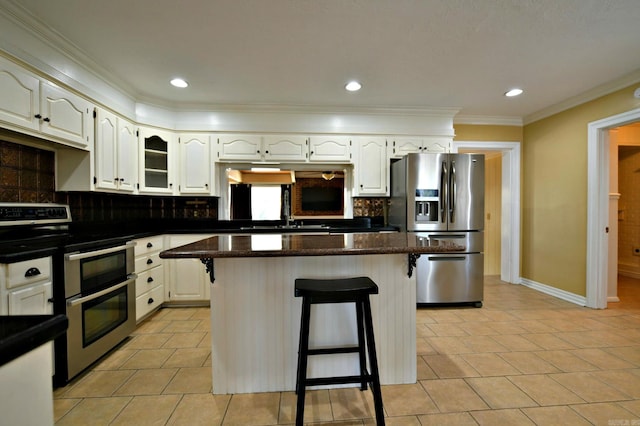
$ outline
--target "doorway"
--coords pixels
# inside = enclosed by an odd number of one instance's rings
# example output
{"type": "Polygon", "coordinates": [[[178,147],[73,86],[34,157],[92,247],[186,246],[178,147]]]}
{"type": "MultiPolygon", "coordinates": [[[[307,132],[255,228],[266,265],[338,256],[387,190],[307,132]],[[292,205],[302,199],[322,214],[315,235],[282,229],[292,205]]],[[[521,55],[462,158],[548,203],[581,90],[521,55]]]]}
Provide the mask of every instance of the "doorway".
{"type": "Polygon", "coordinates": [[[586,307],[602,309],[607,308],[608,276],[610,268],[608,252],[609,246],[609,225],[610,153],[609,130],[640,121],[640,108],[593,122],[588,124],[588,157],[587,244],[587,260],[586,307]]]}
{"type": "Polygon", "coordinates": [[[502,154],[501,195],[500,258],[500,280],[520,285],[520,181],[520,142],[457,141],[453,141],[452,146],[452,152],[489,152],[502,154]]]}

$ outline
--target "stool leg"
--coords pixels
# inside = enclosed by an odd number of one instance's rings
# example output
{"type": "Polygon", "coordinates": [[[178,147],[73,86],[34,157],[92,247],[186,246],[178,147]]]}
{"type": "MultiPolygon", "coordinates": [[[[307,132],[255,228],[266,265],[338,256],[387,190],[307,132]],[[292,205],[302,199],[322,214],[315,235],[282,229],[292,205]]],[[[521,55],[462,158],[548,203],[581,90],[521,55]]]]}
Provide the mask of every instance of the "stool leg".
{"type": "Polygon", "coordinates": [[[367,385],[367,379],[364,377],[367,375],[366,360],[366,350],[365,341],[364,324],[363,315],[364,305],[361,299],[355,302],[356,313],[357,329],[358,339],[359,353],[360,371],[360,375],[362,379],[361,386],[361,390],[366,390],[368,386],[367,385]]]}
{"type": "Polygon", "coordinates": [[[305,398],[305,392],[307,368],[310,320],[310,302],[307,297],[303,297],[301,321],[301,327],[298,362],[298,371],[296,389],[297,393],[296,426],[303,426],[305,398]]]}
{"type": "Polygon", "coordinates": [[[376,418],[376,422],[378,426],[385,425],[383,405],[379,376],[376,350],[374,336],[370,302],[368,296],[364,301],[365,328],[367,336],[367,345],[369,357],[372,380],[372,389],[376,418]]]}

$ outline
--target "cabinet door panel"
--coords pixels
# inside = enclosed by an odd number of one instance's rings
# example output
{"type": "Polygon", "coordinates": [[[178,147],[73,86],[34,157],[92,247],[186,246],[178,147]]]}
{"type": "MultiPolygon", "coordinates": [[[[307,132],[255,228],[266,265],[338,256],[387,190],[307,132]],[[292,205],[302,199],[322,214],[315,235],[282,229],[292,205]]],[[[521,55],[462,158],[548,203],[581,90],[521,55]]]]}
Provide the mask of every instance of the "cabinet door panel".
{"type": "Polygon", "coordinates": [[[220,160],[261,160],[261,155],[260,149],[261,145],[261,137],[252,135],[220,135],[218,138],[218,154],[220,160]]]}
{"type": "Polygon", "coordinates": [[[180,169],[181,173],[180,190],[181,193],[203,193],[208,194],[210,191],[211,172],[210,151],[210,143],[208,135],[180,135],[180,169]]]}
{"type": "Polygon", "coordinates": [[[118,185],[117,164],[117,116],[101,109],[98,109],[97,113],[96,130],[96,150],[95,154],[96,170],[96,187],[106,189],[117,189],[118,185]]]}
{"type": "Polygon", "coordinates": [[[14,290],[9,293],[9,315],[49,315],[53,313],[53,304],[49,301],[52,297],[52,286],[51,282],[14,290]]]}
{"type": "Polygon", "coordinates": [[[310,153],[309,157],[310,161],[319,162],[350,162],[351,158],[350,145],[350,138],[346,136],[313,136],[309,138],[309,147],[310,153]]]}
{"type": "Polygon", "coordinates": [[[363,137],[356,140],[357,162],[355,165],[356,181],[356,186],[354,189],[354,195],[370,195],[384,196],[388,195],[389,180],[388,177],[387,150],[385,138],[367,138],[363,137]]]}
{"type": "Polygon", "coordinates": [[[265,159],[277,161],[305,161],[308,156],[308,145],[307,138],[303,136],[289,135],[270,135],[264,137],[263,143],[264,155],[265,159]]]}
{"type": "Polygon", "coordinates": [[[135,126],[131,123],[122,119],[118,119],[117,148],[117,176],[119,180],[118,186],[119,190],[124,191],[131,192],[135,191],[136,187],[138,171],[138,142],[135,131],[135,126]]]}
{"type": "Polygon", "coordinates": [[[39,90],[40,80],[36,77],[26,72],[22,71],[20,67],[6,60],[0,58],[0,94],[0,120],[9,123],[33,130],[39,130],[40,123],[35,117],[39,110],[39,90]]]}
{"type": "Polygon", "coordinates": [[[91,112],[92,108],[91,104],[87,101],[63,89],[43,83],[41,93],[41,110],[42,120],[41,131],[52,136],[58,137],[74,143],[84,148],[88,146],[91,141],[90,132],[92,116],[91,112]]]}

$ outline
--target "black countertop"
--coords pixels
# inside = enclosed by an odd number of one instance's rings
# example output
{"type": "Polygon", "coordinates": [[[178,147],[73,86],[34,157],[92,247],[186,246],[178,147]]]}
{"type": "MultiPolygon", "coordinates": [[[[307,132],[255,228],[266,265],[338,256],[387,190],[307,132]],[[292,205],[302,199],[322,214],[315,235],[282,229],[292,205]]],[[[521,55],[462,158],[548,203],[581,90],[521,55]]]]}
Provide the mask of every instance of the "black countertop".
{"type": "Polygon", "coordinates": [[[75,222],[70,224],[68,233],[57,235],[47,235],[37,238],[22,239],[16,238],[10,241],[0,242],[0,263],[12,263],[42,257],[46,257],[62,251],[69,252],[88,249],[97,243],[119,243],[128,240],[161,234],[233,234],[301,233],[334,232],[347,233],[397,231],[394,227],[384,226],[381,220],[364,217],[349,219],[312,219],[298,220],[287,226],[284,221],[256,221],[244,220],[222,221],[207,219],[165,219],[119,222],[75,222]]]}
{"type": "Polygon", "coordinates": [[[0,366],[4,365],[34,349],[56,338],[66,332],[68,325],[68,318],[64,315],[21,315],[17,316],[0,316],[0,366]]]}

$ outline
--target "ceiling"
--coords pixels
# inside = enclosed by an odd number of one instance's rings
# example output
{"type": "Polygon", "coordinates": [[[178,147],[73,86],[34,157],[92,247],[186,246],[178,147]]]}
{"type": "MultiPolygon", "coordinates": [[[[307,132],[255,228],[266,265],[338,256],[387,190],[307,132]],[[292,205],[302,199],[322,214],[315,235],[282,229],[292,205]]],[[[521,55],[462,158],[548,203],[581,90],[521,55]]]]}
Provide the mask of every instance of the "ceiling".
{"type": "Polygon", "coordinates": [[[30,20],[55,32],[52,42],[79,58],[137,100],[169,107],[212,108],[227,106],[292,106],[322,108],[460,108],[459,115],[513,118],[522,118],[611,82],[640,75],[640,0],[181,0],[0,0],[0,6],[9,4],[27,11],[30,20]],[[191,84],[187,89],[178,89],[167,84],[173,76],[181,76],[191,84]],[[343,85],[351,79],[358,79],[364,87],[357,93],[346,92],[343,85]],[[514,87],[523,88],[524,94],[516,98],[506,98],[503,93],[514,87]]]}

